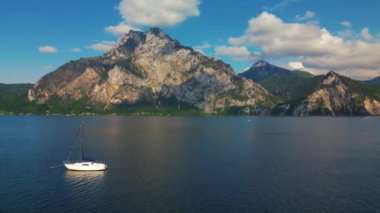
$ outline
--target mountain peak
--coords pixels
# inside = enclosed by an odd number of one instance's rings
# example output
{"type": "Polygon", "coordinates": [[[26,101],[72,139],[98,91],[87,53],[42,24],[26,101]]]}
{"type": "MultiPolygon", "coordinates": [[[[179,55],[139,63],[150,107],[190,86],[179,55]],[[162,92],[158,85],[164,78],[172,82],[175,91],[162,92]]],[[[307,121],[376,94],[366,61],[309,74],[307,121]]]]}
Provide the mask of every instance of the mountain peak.
{"type": "Polygon", "coordinates": [[[341,82],[340,79],[340,75],[333,71],[329,71],[325,76],[323,83],[325,85],[339,84],[341,82]]]}
{"type": "Polygon", "coordinates": [[[152,34],[156,36],[163,37],[161,36],[167,37],[167,36],[164,31],[160,28],[156,27],[153,27],[149,29],[147,33],[148,34],[152,34]]]}
{"type": "Polygon", "coordinates": [[[257,82],[260,82],[266,79],[271,78],[275,76],[287,76],[293,74],[290,70],[272,65],[264,60],[260,60],[253,64],[251,68],[240,74],[239,75],[257,82]]]}
{"type": "Polygon", "coordinates": [[[123,46],[134,49],[135,45],[130,45],[133,44],[139,44],[143,41],[145,41],[147,36],[152,36],[164,39],[172,40],[162,29],[155,27],[156,28],[151,28],[146,32],[131,30],[127,33],[121,35],[115,47],[116,48],[123,46]]]}
{"type": "Polygon", "coordinates": [[[146,32],[130,30],[128,33],[123,34],[119,39],[117,43],[106,55],[109,59],[110,58],[114,60],[129,57],[131,53],[132,53],[140,46],[146,43],[152,43],[151,47],[156,46],[166,46],[167,48],[170,46],[174,47],[175,46],[180,46],[180,43],[178,41],[174,40],[161,29],[159,28],[151,28],[146,32]],[[164,45],[170,43],[172,45],[164,45]],[[161,43],[163,45],[157,45],[161,43]]]}
{"type": "Polygon", "coordinates": [[[139,40],[143,39],[144,35],[144,32],[132,30],[128,31],[130,32],[124,34],[120,36],[116,45],[116,47],[121,46],[127,43],[129,39],[135,40],[139,40]]]}
{"type": "Polygon", "coordinates": [[[326,77],[330,77],[333,76],[335,77],[339,76],[336,72],[332,71],[329,71],[326,75],[326,77]]]}
{"type": "Polygon", "coordinates": [[[126,58],[128,54],[128,52],[132,52],[145,40],[146,36],[144,32],[131,30],[129,32],[122,35],[119,39],[115,46],[108,52],[104,55],[107,57],[113,59],[117,59],[126,58]]]}
{"type": "Polygon", "coordinates": [[[258,67],[262,67],[270,65],[272,64],[270,64],[266,61],[262,60],[260,60],[258,61],[254,64],[253,65],[252,67],[256,67],[257,68],[258,67]]]}

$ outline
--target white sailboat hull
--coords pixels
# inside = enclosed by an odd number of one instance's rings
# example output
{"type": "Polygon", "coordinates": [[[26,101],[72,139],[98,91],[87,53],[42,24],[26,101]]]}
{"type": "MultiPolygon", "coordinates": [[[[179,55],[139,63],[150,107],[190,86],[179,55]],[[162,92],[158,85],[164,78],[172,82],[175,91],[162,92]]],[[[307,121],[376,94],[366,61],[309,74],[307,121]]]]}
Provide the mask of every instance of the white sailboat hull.
{"type": "Polygon", "coordinates": [[[78,171],[103,171],[107,169],[107,165],[103,163],[95,162],[64,162],[64,166],[69,170],[78,171]]]}

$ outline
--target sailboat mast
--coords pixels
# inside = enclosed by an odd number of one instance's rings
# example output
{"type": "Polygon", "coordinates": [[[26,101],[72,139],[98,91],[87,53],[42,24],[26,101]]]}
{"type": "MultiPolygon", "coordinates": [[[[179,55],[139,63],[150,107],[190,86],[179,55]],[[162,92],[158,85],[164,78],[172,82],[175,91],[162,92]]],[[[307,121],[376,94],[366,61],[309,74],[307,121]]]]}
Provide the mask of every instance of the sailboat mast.
{"type": "Polygon", "coordinates": [[[82,122],[80,126],[81,136],[81,140],[80,138],[81,146],[81,160],[83,160],[83,150],[84,152],[83,147],[83,141],[84,143],[83,136],[83,125],[82,122]]]}

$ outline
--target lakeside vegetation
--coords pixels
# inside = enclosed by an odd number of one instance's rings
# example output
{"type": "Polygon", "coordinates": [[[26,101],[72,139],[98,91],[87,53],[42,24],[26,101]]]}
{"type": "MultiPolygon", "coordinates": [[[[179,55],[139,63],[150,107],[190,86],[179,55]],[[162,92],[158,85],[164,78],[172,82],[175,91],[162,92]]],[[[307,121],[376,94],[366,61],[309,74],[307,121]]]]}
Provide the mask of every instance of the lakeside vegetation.
{"type": "MultiPolygon", "coordinates": [[[[68,99],[63,99],[57,96],[52,96],[45,104],[38,104],[35,102],[28,102],[27,97],[28,89],[32,87],[32,84],[0,84],[0,115],[92,115],[129,115],[152,116],[196,116],[241,115],[246,114],[243,108],[237,107],[232,107],[222,110],[218,110],[214,113],[207,113],[203,112],[191,105],[184,102],[178,102],[175,98],[161,99],[155,103],[149,102],[143,102],[136,104],[125,104],[108,107],[91,102],[89,98],[85,97],[78,100],[68,99]]],[[[322,80],[320,75],[316,77],[307,79],[306,81],[299,81],[293,77],[279,77],[264,81],[262,85],[272,93],[276,94],[276,91],[289,91],[286,93],[279,93],[277,97],[281,98],[292,107],[306,97],[308,93],[318,87],[318,81],[322,80]]],[[[346,78],[341,79],[354,89],[373,98],[379,98],[380,90],[379,86],[365,84],[346,78]]],[[[275,108],[271,113],[276,116],[275,108]]]]}
{"type": "Polygon", "coordinates": [[[172,115],[191,116],[216,115],[226,115],[230,113],[235,114],[236,109],[232,109],[224,111],[220,111],[217,113],[205,113],[185,103],[179,103],[172,99],[161,101],[161,105],[154,105],[147,103],[142,103],[130,105],[122,105],[106,109],[105,106],[95,104],[90,102],[89,98],[85,97],[78,100],[66,99],[62,99],[56,96],[52,96],[45,104],[38,104],[35,102],[28,102],[27,97],[28,89],[32,87],[32,84],[0,84],[0,115],[82,115],[131,115],[154,116],[168,116],[172,115]]]}

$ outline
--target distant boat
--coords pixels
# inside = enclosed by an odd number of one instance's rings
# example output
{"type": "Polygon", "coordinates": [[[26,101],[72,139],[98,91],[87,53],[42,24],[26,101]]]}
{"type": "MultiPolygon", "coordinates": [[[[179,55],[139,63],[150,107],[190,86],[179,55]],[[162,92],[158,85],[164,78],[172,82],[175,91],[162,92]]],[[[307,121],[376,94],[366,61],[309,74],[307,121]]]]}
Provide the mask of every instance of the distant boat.
{"type": "Polygon", "coordinates": [[[73,161],[75,162],[69,161],[64,161],[63,163],[65,167],[69,170],[78,171],[103,171],[107,169],[107,165],[106,164],[101,162],[97,162],[93,159],[86,158],[84,154],[84,149],[83,128],[84,128],[82,123],[80,126],[81,140],[80,138],[81,146],[81,157],[79,161],[73,161]]]}

